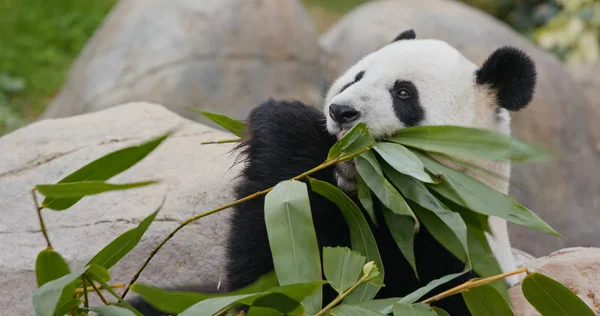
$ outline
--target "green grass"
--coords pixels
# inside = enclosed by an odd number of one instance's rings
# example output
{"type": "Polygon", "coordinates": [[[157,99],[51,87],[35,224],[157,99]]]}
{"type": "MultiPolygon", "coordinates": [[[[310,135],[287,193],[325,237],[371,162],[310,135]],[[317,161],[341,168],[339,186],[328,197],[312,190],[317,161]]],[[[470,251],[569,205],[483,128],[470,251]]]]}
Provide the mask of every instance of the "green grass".
{"type": "MultiPolygon", "coordinates": [[[[0,76],[11,81],[23,81],[24,87],[10,90],[0,85],[0,92],[9,100],[8,104],[0,102],[0,106],[12,107],[11,111],[15,112],[29,119],[33,119],[37,117],[60,88],[65,79],[71,64],[89,38],[116,2],[116,0],[0,0],[0,76]]],[[[0,135],[2,128],[0,120],[0,135]]]]}

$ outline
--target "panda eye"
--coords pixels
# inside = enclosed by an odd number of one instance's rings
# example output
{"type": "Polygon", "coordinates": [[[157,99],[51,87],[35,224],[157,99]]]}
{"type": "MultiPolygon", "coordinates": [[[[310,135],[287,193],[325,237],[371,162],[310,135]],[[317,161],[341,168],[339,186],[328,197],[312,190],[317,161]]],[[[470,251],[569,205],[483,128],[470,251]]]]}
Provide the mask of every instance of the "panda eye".
{"type": "Polygon", "coordinates": [[[409,90],[404,88],[400,88],[402,89],[398,89],[396,93],[397,96],[402,99],[407,99],[411,97],[411,94],[409,90]]]}

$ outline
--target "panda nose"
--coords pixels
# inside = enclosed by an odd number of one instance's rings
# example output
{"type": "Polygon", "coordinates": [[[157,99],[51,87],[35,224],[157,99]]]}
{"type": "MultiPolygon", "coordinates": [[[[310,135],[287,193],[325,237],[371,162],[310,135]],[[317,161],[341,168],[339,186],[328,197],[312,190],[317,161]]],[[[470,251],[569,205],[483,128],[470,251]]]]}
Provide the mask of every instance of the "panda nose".
{"type": "Polygon", "coordinates": [[[360,117],[360,112],[349,106],[336,104],[331,104],[329,107],[329,115],[335,122],[340,123],[347,123],[352,122],[356,120],[360,117]]]}

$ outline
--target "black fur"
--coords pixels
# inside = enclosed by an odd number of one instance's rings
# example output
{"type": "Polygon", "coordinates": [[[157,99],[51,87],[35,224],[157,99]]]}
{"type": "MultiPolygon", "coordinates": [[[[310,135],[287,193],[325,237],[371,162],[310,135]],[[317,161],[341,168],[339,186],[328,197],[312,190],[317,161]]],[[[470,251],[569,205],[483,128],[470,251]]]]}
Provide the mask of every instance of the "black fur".
{"type": "Polygon", "coordinates": [[[355,78],[353,81],[346,84],[342,87],[339,93],[343,92],[345,90],[352,85],[359,81],[364,77],[365,71],[360,71],[355,77],[355,78]]]}
{"type": "MultiPolygon", "coordinates": [[[[251,111],[248,121],[247,137],[239,147],[245,167],[235,188],[236,198],[241,198],[272,186],[283,180],[287,180],[320,164],[326,159],[329,149],[335,142],[335,138],[328,134],[325,128],[325,118],[322,112],[313,107],[298,102],[270,100],[251,111]]],[[[369,223],[376,239],[385,269],[385,285],[376,298],[402,297],[436,279],[451,273],[462,271],[465,265],[445,249],[423,227],[415,237],[415,254],[420,280],[417,280],[410,266],[398,248],[386,226],[377,227],[369,223]]],[[[263,213],[264,197],[238,205],[233,210],[226,254],[227,291],[233,291],[248,285],[261,276],[274,269],[263,213]]],[[[349,230],[342,214],[333,203],[308,189],[312,215],[320,247],[329,246],[350,246],[349,230]]],[[[470,315],[461,295],[455,295],[435,304],[447,310],[451,315],[470,315]]],[[[468,273],[436,289],[426,295],[431,296],[464,282],[477,275],[468,273]]],[[[315,178],[335,184],[333,167],[311,175],[315,178]]],[[[324,290],[324,302],[329,303],[337,294],[327,285],[324,290]]],[[[384,221],[381,211],[377,210],[379,223],[384,221]]],[[[167,315],[157,313],[144,315],[167,315]]],[[[357,198],[352,197],[359,206],[357,198]]]]}
{"type": "Polygon", "coordinates": [[[425,110],[420,104],[418,91],[415,85],[410,81],[398,80],[390,91],[391,97],[393,101],[393,107],[398,119],[408,127],[415,126],[419,124],[424,118],[425,114],[425,110]],[[403,98],[399,95],[401,90],[409,91],[410,95],[408,98],[403,98]]]}
{"type": "Polygon", "coordinates": [[[511,111],[519,111],[528,105],[532,100],[537,79],[536,69],[534,64],[530,57],[523,52],[515,48],[509,47],[504,47],[496,50],[476,73],[476,80],[477,84],[486,84],[491,86],[496,92],[499,106],[511,111]]]}
{"type": "Polygon", "coordinates": [[[399,34],[392,42],[392,43],[397,41],[404,40],[409,40],[416,39],[416,32],[412,29],[408,30],[407,30],[399,34]]]}

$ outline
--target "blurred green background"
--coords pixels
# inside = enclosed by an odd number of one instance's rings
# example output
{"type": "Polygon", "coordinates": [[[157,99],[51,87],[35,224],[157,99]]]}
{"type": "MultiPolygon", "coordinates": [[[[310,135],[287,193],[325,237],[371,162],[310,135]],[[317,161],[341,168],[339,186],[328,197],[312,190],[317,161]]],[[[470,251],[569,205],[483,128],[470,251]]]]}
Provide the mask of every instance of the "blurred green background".
{"type": "MultiPolygon", "coordinates": [[[[74,59],[117,0],[0,0],[0,135],[15,129],[38,117],[45,107],[60,88],[74,59]]],[[[505,0],[463,0],[463,2],[486,11],[505,22],[545,49],[554,53],[566,63],[595,62],[600,61],[600,0],[558,0],[554,1],[526,0],[513,1],[505,0]]],[[[303,0],[316,23],[318,30],[323,32],[347,11],[370,0],[303,0]]]]}

